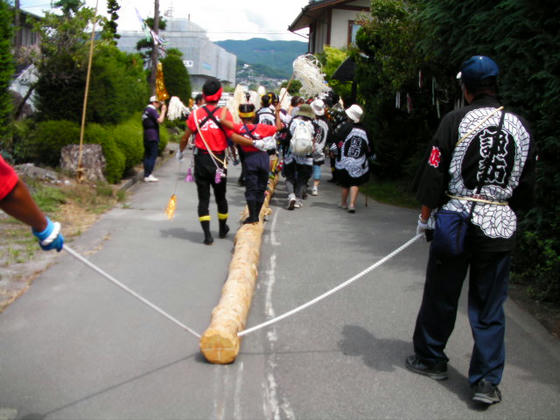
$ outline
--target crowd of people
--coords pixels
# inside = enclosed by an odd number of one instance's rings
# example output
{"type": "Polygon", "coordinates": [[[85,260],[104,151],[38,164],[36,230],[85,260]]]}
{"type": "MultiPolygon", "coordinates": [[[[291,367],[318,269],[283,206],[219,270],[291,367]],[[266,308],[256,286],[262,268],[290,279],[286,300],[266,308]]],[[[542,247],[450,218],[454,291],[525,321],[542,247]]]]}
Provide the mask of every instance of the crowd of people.
{"type": "Polygon", "coordinates": [[[358,187],[369,180],[369,160],[373,153],[373,147],[365,129],[361,124],[363,112],[359,105],[353,104],[345,110],[338,96],[333,92],[314,98],[291,97],[289,106],[284,109],[277,94],[270,91],[261,96],[259,109],[250,101],[250,95],[246,96],[246,101],[238,105],[237,114],[239,123],[234,123],[234,117],[226,106],[219,110],[217,106],[223,89],[217,80],[209,80],[202,88],[202,102],[188,115],[187,128],[182,138],[177,157],[183,159],[185,150],[190,143],[194,143],[195,164],[194,177],[197,187],[199,204],[198,213],[204,236],[203,242],[208,245],[213,243],[210,227],[209,201],[212,188],[218,206],[219,236],[223,238],[229,230],[226,223],[227,217],[226,183],[221,180],[227,173],[227,158],[239,156],[242,166],[239,185],[244,186],[249,216],[244,223],[258,223],[270,171],[278,170],[282,173],[288,193],[286,208],[290,210],[301,208],[308,195],[318,196],[322,170],[328,155],[332,163],[332,180],[341,186],[341,198],[339,206],[351,213],[355,212],[358,187]]]}

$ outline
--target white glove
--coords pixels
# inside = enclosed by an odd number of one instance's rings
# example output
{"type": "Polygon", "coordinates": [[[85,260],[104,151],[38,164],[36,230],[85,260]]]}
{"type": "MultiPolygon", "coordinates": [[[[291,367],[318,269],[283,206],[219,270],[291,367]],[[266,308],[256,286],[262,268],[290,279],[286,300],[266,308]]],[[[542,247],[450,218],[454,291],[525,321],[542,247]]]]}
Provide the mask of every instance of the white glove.
{"type": "Polygon", "coordinates": [[[265,138],[261,140],[264,142],[265,150],[267,151],[276,149],[276,144],[277,146],[276,140],[274,136],[265,137],[265,138]]]}
{"type": "Polygon", "coordinates": [[[418,222],[416,232],[417,235],[424,234],[425,232],[428,228],[428,221],[424,222],[422,220],[422,215],[420,214],[418,218],[418,222]]]}
{"type": "Polygon", "coordinates": [[[178,149],[176,154],[176,158],[178,161],[182,161],[184,157],[184,152],[183,152],[179,149],[178,149]]]}
{"type": "Polygon", "coordinates": [[[276,147],[276,141],[274,137],[266,137],[263,139],[257,140],[253,140],[253,146],[258,149],[262,151],[266,151],[275,149],[276,147]]]}

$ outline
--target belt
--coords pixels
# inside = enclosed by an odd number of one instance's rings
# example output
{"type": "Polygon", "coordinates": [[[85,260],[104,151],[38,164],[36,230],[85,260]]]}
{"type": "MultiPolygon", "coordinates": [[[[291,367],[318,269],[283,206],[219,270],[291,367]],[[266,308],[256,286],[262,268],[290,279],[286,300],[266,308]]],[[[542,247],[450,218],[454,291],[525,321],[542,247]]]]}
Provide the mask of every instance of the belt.
{"type": "Polygon", "coordinates": [[[447,193],[447,196],[453,199],[456,199],[470,201],[479,203],[490,204],[494,205],[507,206],[509,202],[501,202],[489,200],[480,195],[470,196],[457,196],[447,193]]]}
{"type": "MultiPolygon", "coordinates": [[[[196,148],[197,153],[208,154],[209,154],[209,151],[206,149],[204,149],[197,147],[196,148]]],[[[222,151],[211,151],[215,154],[216,154],[220,155],[225,153],[225,150],[220,150],[222,151]]]]}

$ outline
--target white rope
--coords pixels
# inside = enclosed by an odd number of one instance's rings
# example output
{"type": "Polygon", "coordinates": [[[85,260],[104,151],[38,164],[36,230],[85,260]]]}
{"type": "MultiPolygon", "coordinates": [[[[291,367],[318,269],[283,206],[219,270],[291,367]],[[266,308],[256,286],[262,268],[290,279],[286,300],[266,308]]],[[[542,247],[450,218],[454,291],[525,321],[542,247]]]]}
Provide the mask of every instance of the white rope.
{"type": "Polygon", "coordinates": [[[201,338],[201,335],[185,325],[143,297],[138,294],[116,279],[83,257],[67,245],[62,246],[64,250],[77,259],[100,274],[123,290],[142,302],[143,303],[160,314],[186,331],[198,338],[201,338]]]}
{"type": "Polygon", "coordinates": [[[309,97],[313,97],[329,90],[329,88],[324,79],[324,75],[321,71],[321,66],[319,60],[311,54],[306,54],[297,57],[293,62],[293,77],[301,82],[302,86],[300,90],[301,93],[309,97]]]}
{"type": "Polygon", "coordinates": [[[274,318],[238,333],[239,337],[246,335],[270,325],[275,323],[299,312],[344,288],[383,264],[387,261],[407,248],[420,238],[424,236],[423,234],[418,234],[404,244],[387,255],[363,271],[332,289],[321,295],[285,313],[274,318]]]}

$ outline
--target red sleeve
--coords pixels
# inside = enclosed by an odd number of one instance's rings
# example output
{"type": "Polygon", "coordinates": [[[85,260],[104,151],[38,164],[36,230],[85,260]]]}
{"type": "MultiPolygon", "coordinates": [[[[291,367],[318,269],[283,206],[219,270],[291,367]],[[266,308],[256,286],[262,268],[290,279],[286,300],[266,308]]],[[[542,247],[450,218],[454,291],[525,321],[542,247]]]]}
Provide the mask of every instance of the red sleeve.
{"type": "Polygon", "coordinates": [[[242,131],[243,123],[234,123],[233,130],[234,133],[242,135],[242,131]]]}
{"type": "MultiPolygon", "coordinates": [[[[232,134],[233,133],[237,131],[233,130],[230,130],[225,127],[223,127],[227,137],[230,138],[232,134]]],[[[233,119],[232,115],[228,109],[226,115],[226,120],[231,121],[232,123],[234,122],[233,119]]]]}
{"type": "Polygon", "coordinates": [[[273,136],[277,131],[277,127],[266,124],[257,124],[257,133],[262,137],[266,137],[273,136]]]}
{"type": "Polygon", "coordinates": [[[5,162],[0,154],[0,200],[4,199],[13,189],[18,182],[18,178],[17,174],[14,169],[5,162]]]}

